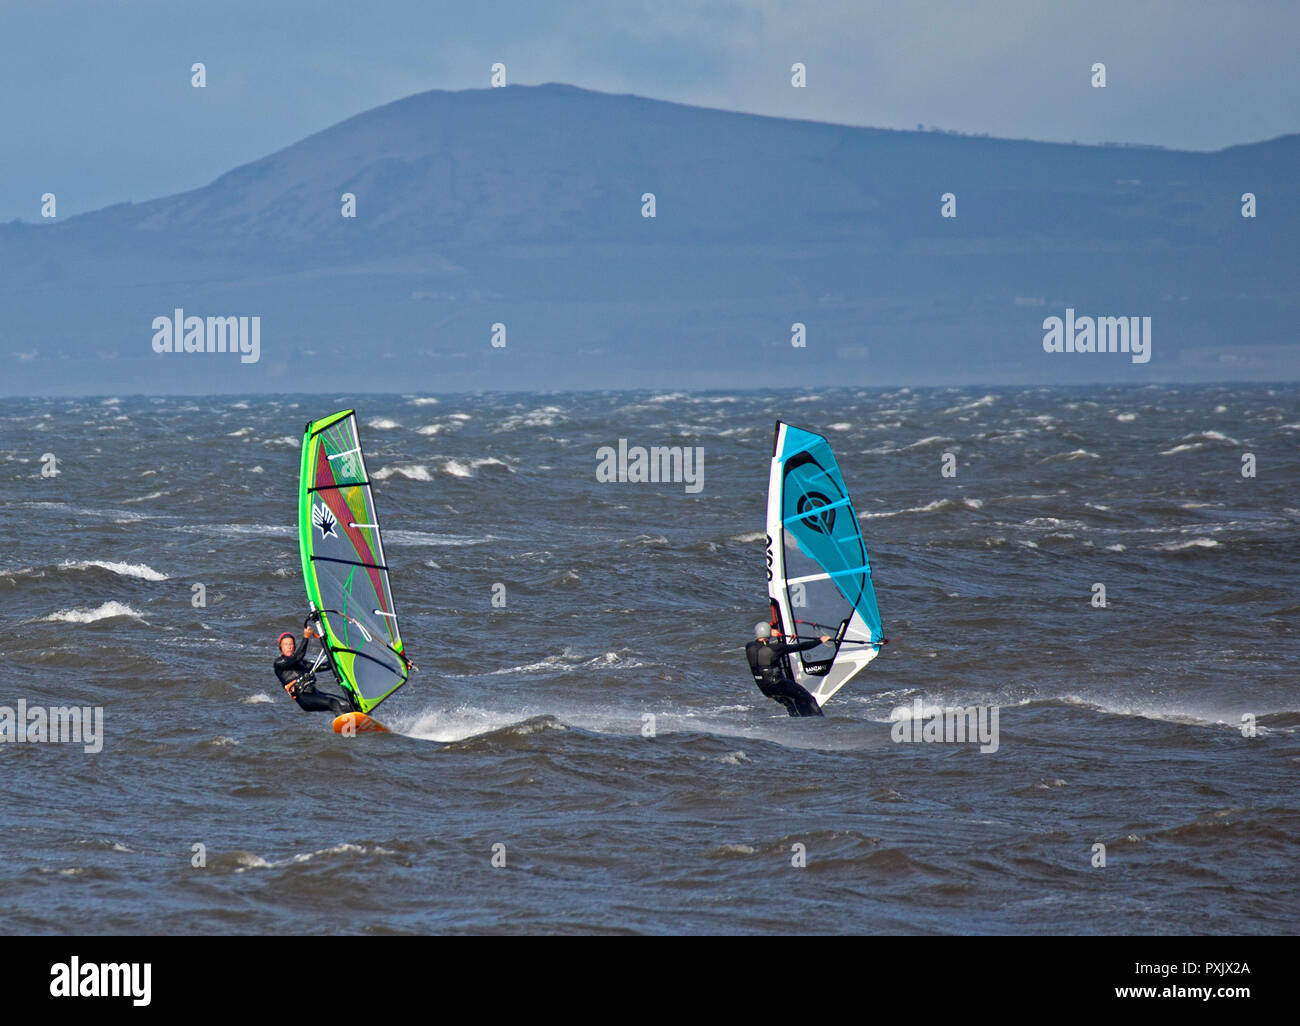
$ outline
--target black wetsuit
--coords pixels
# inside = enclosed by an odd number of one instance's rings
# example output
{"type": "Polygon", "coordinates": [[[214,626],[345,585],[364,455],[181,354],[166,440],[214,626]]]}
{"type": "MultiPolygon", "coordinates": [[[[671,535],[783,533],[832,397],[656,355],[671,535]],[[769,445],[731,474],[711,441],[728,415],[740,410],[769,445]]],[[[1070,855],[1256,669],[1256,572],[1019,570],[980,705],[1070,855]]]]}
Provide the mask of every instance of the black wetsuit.
{"type": "Polygon", "coordinates": [[[782,659],[785,655],[809,650],[821,644],[818,639],[795,644],[773,639],[757,639],[746,644],[746,655],[756,683],[764,695],[778,702],[786,708],[790,716],[823,716],[822,711],[811,694],[786,675],[782,659]]]}
{"type": "Polygon", "coordinates": [[[311,664],[306,660],[305,655],[309,639],[304,637],[294,653],[290,656],[279,655],[274,662],[274,671],[283,686],[297,680],[297,693],[294,697],[298,705],[306,711],[332,711],[336,716],[355,710],[347,699],[317,690],[311,664]]]}

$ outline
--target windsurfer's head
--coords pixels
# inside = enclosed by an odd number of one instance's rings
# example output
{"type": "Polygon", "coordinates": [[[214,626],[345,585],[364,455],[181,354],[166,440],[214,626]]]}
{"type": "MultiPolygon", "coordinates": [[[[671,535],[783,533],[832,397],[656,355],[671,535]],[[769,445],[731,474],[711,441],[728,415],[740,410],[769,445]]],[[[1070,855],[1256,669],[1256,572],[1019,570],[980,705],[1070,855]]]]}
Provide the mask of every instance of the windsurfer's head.
{"type": "Polygon", "coordinates": [[[290,632],[285,632],[280,634],[277,644],[281,654],[287,657],[293,654],[296,648],[295,635],[290,632]]]}
{"type": "Polygon", "coordinates": [[[772,633],[772,628],[766,621],[761,621],[755,624],[755,635],[757,639],[765,639],[770,637],[772,633]]]}

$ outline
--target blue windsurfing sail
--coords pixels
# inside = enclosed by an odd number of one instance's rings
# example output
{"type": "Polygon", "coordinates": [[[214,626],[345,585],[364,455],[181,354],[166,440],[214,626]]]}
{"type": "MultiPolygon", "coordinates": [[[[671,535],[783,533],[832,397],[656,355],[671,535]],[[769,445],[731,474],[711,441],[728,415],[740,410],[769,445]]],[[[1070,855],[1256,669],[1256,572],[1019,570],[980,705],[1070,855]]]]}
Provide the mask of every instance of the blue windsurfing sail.
{"type": "Polygon", "coordinates": [[[767,541],[769,588],[773,625],[803,640],[830,634],[831,641],[788,657],[790,675],[822,705],[877,656],[885,641],[865,542],[843,477],[827,440],[823,436],[777,421],[769,482],[767,541]]]}

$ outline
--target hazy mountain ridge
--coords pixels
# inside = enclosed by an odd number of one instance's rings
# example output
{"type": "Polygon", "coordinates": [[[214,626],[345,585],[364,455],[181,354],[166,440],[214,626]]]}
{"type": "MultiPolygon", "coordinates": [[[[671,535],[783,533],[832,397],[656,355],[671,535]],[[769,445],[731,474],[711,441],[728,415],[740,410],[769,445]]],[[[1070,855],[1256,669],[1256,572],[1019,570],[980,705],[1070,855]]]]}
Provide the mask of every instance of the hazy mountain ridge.
{"type": "Polygon", "coordinates": [[[659,384],[652,376],[676,364],[677,379],[725,384],[757,358],[816,382],[854,377],[864,384],[916,380],[1061,380],[1214,375],[1214,347],[1240,346],[1229,376],[1295,376],[1300,367],[1294,332],[1300,188],[1295,179],[1300,135],[1206,153],[1119,146],[1080,146],[853,127],[731,113],[550,85],[417,94],[348,119],[186,193],[137,204],[121,204],[49,225],[10,224],[0,229],[4,308],[0,350],[20,354],[17,382],[36,391],[83,377],[65,362],[108,365],[110,381],[147,376],[164,389],[207,383],[237,390],[281,387],[303,367],[293,387],[338,384],[337,365],[365,344],[377,388],[427,374],[429,387],[659,384]],[[1152,314],[1160,330],[1153,364],[1137,371],[1114,355],[1079,364],[1034,350],[1041,320],[1068,304],[1090,314],[1152,314]],[[251,313],[263,317],[263,359],[243,368],[182,358],[162,364],[148,346],[150,320],[175,306],[201,313],[251,313]],[[508,324],[515,348],[488,349],[488,326],[508,324]],[[789,347],[793,321],[809,324],[809,351],[789,347]],[[1258,193],[1260,217],[1240,217],[1241,193],[1258,193]],[[956,193],[958,218],[939,217],[940,195],[956,193]],[[357,218],[339,216],[344,192],[357,195],[357,218]],[[641,195],[655,193],[658,217],[641,218],[641,195]]]}

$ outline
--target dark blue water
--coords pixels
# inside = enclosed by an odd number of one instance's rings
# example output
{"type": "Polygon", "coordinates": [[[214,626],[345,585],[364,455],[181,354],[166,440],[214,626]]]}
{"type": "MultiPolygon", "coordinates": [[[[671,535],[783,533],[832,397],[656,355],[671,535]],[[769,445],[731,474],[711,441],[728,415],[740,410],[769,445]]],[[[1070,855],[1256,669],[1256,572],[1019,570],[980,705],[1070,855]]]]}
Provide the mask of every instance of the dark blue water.
{"type": "Polygon", "coordinates": [[[0,744],[0,899],[8,932],[427,932],[432,931],[1117,933],[1292,932],[1298,923],[1300,663],[1300,388],[1229,386],[732,394],[33,400],[8,404],[0,421],[0,469],[8,488],[0,530],[0,705],[102,707],[104,744],[0,744]],[[304,422],[347,406],[357,407],[408,650],[422,671],[377,713],[400,734],[344,740],[284,698],[270,672],[276,634],[300,627],[305,610],[296,541],[297,444],[304,422]],[[763,526],[772,425],[777,416],[830,437],[862,518],[890,647],[815,720],[792,720],[753,688],[740,649],[766,608],[763,526]],[[633,445],[703,446],[705,485],[598,483],[596,450],[621,438],[633,445]],[[926,708],[984,704],[1000,711],[997,752],[971,744],[895,744],[890,729],[918,697],[926,708]],[[957,477],[940,475],[943,453],[955,454],[957,477]],[[1256,477],[1242,477],[1242,454],[1255,454],[1256,477]],[[493,585],[505,585],[506,608],[492,607],[493,585]]]}

